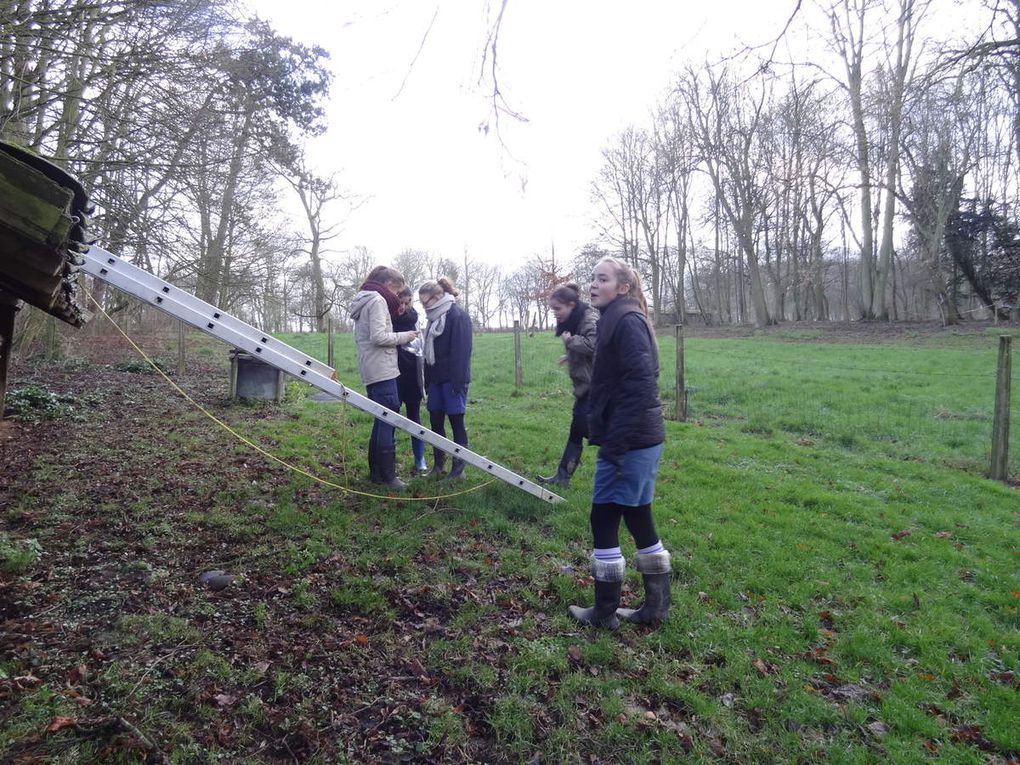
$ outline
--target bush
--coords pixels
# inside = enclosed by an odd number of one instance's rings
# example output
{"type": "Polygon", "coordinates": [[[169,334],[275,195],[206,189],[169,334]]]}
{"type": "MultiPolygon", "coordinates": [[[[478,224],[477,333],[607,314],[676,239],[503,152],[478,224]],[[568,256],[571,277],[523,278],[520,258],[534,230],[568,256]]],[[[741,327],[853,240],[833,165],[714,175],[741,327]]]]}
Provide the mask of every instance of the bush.
{"type": "Polygon", "coordinates": [[[170,368],[163,362],[157,359],[153,359],[151,364],[147,361],[143,359],[134,359],[127,361],[118,363],[113,366],[118,371],[140,374],[155,374],[156,370],[153,365],[165,374],[169,375],[171,372],[170,368]]]}
{"type": "Polygon", "coordinates": [[[35,422],[69,415],[73,410],[74,398],[70,396],[58,395],[39,385],[30,385],[23,388],[15,389],[7,394],[4,410],[4,415],[35,422]]]}
{"type": "Polygon", "coordinates": [[[24,573],[41,558],[43,551],[37,539],[32,538],[19,540],[13,540],[4,535],[0,534],[0,572],[15,575],[24,573]]]}

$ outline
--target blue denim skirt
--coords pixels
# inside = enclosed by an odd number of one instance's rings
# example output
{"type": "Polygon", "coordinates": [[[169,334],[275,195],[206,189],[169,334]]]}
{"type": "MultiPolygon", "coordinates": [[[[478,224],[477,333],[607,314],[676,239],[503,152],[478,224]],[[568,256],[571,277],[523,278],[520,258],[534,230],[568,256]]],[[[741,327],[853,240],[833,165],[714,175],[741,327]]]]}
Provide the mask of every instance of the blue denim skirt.
{"type": "Polygon", "coordinates": [[[458,393],[453,393],[450,382],[429,384],[427,392],[427,412],[442,412],[455,415],[466,413],[467,397],[467,387],[458,393]]]}
{"type": "Polygon", "coordinates": [[[597,503],[613,503],[630,507],[634,507],[652,503],[656,478],[664,444],[659,444],[652,447],[629,451],[624,455],[622,467],[600,458],[596,460],[592,502],[597,503]]]}

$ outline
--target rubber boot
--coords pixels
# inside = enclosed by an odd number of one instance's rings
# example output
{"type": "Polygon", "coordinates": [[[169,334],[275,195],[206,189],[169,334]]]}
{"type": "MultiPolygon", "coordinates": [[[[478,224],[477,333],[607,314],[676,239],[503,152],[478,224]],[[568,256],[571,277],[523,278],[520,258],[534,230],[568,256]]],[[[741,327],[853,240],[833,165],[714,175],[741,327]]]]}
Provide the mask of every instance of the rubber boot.
{"type": "Polygon", "coordinates": [[[414,471],[416,475],[423,475],[429,471],[425,458],[425,444],[418,439],[412,438],[412,451],[415,462],[414,471]]]}
{"type": "Polygon", "coordinates": [[[619,624],[617,615],[625,569],[625,562],[622,558],[616,561],[606,561],[592,560],[592,572],[594,579],[595,605],[589,609],[573,605],[569,607],[569,614],[580,623],[596,627],[602,627],[612,630],[617,628],[619,624]]]}
{"type": "Polygon", "coordinates": [[[373,483],[380,483],[381,481],[379,474],[378,457],[377,449],[374,440],[370,440],[368,452],[369,480],[373,483]]]}
{"type": "Polygon", "coordinates": [[[395,490],[401,490],[406,488],[406,483],[396,476],[396,452],[395,448],[379,449],[377,454],[378,470],[378,483],[395,490]]]}
{"type": "Polygon", "coordinates": [[[583,450],[583,444],[568,440],[556,473],[550,476],[536,476],[538,482],[544,484],[553,484],[568,487],[572,476],[578,467],[583,450]]]}
{"type": "Polygon", "coordinates": [[[667,620],[671,602],[671,555],[667,550],[650,554],[639,554],[634,557],[637,570],[642,573],[645,595],[644,603],[637,609],[617,608],[617,615],[621,618],[638,624],[657,625],[667,620]]]}
{"type": "Polygon", "coordinates": [[[446,453],[441,451],[438,449],[434,449],[434,463],[432,468],[428,473],[429,476],[434,477],[441,477],[444,472],[446,463],[446,453]]]}
{"type": "Polygon", "coordinates": [[[464,478],[463,473],[465,465],[465,461],[457,458],[453,458],[451,464],[451,469],[448,475],[445,476],[445,480],[459,480],[464,478]]]}

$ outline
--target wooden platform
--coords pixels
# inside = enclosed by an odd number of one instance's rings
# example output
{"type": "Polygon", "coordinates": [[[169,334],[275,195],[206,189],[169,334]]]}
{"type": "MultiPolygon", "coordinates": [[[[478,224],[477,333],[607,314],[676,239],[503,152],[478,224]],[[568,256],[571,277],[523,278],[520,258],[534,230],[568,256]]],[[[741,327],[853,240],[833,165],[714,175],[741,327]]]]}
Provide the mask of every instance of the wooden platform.
{"type": "Polygon", "coordinates": [[[20,147],[0,141],[0,293],[5,293],[8,299],[22,300],[75,326],[83,326],[91,316],[80,299],[78,284],[77,254],[85,243],[87,198],[79,182],[64,170],[20,147]]]}

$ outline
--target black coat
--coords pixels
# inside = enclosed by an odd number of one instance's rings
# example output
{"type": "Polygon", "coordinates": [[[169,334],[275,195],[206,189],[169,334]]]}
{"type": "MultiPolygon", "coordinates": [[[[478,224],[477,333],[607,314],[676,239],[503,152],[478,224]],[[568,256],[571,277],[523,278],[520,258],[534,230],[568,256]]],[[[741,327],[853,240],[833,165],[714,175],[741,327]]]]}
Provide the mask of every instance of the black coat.
{"type": "Polygon", "coordinates": [[[459,305],[454,304],[446,314],[446,323],[443,333],[434,340],[435,364],[425,364],[424,377],[426,386],[450,382],[453,393],[458,393],[464,390],[471,378],[470,367],[473,340],[471,319],[459,305]]]}
{"type": "MultiPolygon", "coordinates": [[[[407,375],[413,378],[417,375],[418,356],[405,346],[398,346],[397,350],[399,371],[402,376],[407,375]]],[[[414,308],[409,307],[405,312],[393,319],[393,328],[395,332],[414,330],[418,329],[419,315],[414,308]]]]}
{"type": "Polygon", "coordinates": [[[620,464],[627,451],[652,447],[664,442],[665,434],[662,407],[658,392],[658,354],[650,326],[635,300],[621,297],[615,299],[603,310],[598,326],[589,402],[589,443],[600,445],[599,456],[615,464],[620,464]]]}
{"type": "MultiPolygon", "coordinates": [[[[418,406],[424,396],[423,365],[422,357],[410,350],[408,346],[397,346],[397,356],[399,375],[397,379],[398,395],[401,403],[413,406],[418,406]]],[[[419,315],[414,308],[409,307],[405,312],[393,319],[394,331],[402,331],[417,330],[419,315]]]]}

